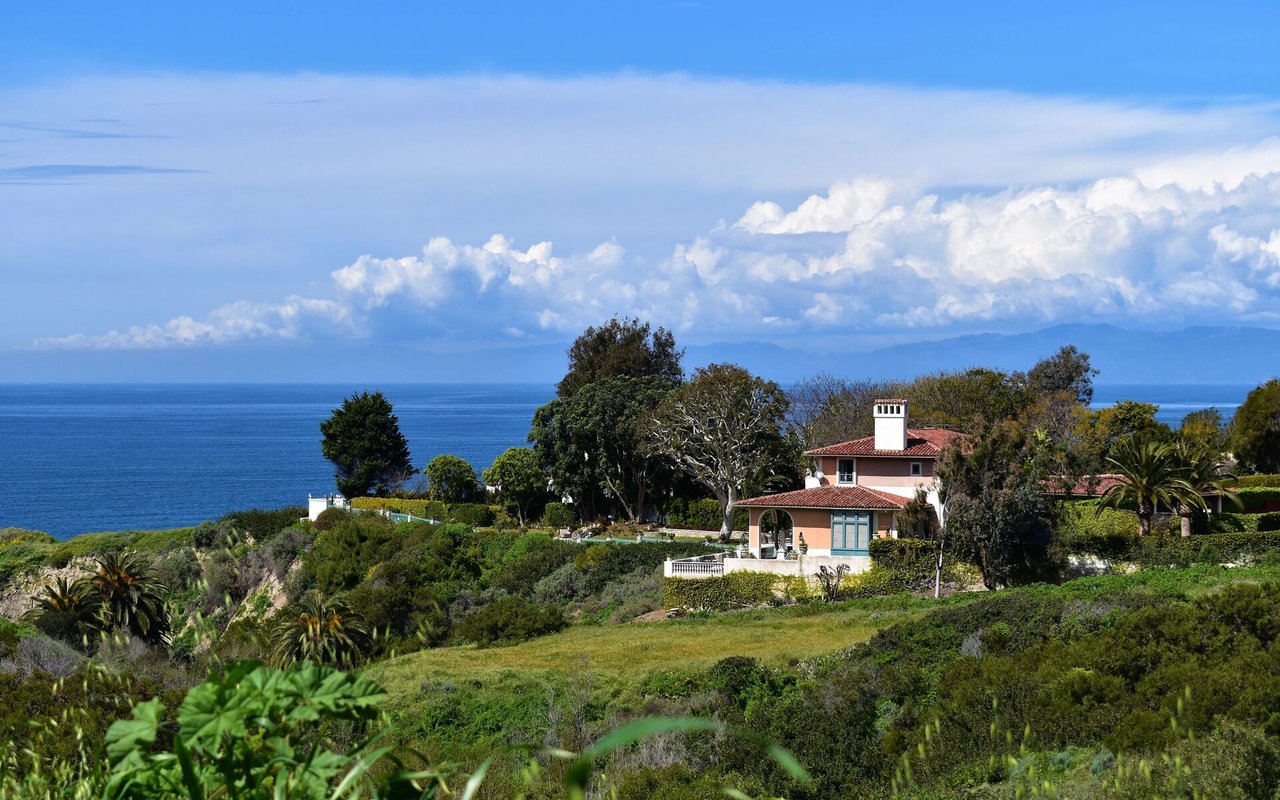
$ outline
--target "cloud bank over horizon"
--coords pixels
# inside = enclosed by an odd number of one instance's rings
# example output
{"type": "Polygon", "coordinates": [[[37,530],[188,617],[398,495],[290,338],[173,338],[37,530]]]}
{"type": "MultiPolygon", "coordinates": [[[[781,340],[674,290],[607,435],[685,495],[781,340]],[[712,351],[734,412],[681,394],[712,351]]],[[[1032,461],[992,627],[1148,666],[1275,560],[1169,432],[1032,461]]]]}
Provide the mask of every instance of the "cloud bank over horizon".
{"type": "Polygon", "coordinates": [[[1040,185],[944,197],[902,181],[871,178],[840,182],[789,209],[766,199],[750,205],[736,221],[675,245],[669,255],[653,262],[631,256],[619,242],[606,241],[587,251],[558,255],[549,240],[522,247],[500,233],[475,246],[435,236],[415,255],[392,257],[365,256],[330,273],[330,297],[224,305],[199,321],[187,317],[95,336],[85,334],[39,339],[35,348],[118,349],[184,346],[266,338],[390,337],[413,339],[448,337],[494,342],[569,336],[612,315],[636,316],[674,329],[729,341],[800,333],[817,335],[992,324],[1026,328],[1067,321],[1103,321],[1153,324],[1235,321],[1269,326],[1280,321],[1280,139],[1250,147],[1184,157],[1078,186],[1040,185]]]}
{"type": "Polygon", "coordinates": [[[169,75],[87,79],[36,89],[0,89],[8,138],[0,165],[0,214],[11,222],[7,246],[29,290],[0,302],[11,321],[9,348],[52,350],[138,350],[277,341],[360,341],[488,346],[563,340],[613,315],[635,315],[700,341],[795,340],[855,336],[935,337],[952,332],[1028,329],[1061,322],[1280,325],[1280,141],[1274,103],[1177,106],[992,92],[630,75],[559,79],[521,77],[382,78],[305,75],[169,75]],[[90,298],[68,308],[54,301],[72,288],[90,298]]]}

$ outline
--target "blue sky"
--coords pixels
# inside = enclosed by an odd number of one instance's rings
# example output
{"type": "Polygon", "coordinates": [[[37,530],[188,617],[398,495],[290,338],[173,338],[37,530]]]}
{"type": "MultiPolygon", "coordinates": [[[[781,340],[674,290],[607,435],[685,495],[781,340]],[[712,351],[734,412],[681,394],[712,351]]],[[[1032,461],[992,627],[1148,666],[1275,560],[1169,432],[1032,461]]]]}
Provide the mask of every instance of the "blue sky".
{"type": "Polygon", "coordinates": [[[0,238],[0,381],[6,353],[66,362],[70,379],[92,353],[186,351],[193,360],[226,347],[268,360],[273,347],[397,346],[425,352],[553,344],[612,314],[636,314],[673,328],[688,343],[750,341],[849,349],[977,331],[1023,331],[1065,322],[1103,322],[1144,327],[1220,324],[1280,325],[1280,59],[1274,56],[1280,18],[1268,4],[1086,3],[573,3],[363,4],[134,2],[29,4],[6,9],[0,22],[0,238]]]}

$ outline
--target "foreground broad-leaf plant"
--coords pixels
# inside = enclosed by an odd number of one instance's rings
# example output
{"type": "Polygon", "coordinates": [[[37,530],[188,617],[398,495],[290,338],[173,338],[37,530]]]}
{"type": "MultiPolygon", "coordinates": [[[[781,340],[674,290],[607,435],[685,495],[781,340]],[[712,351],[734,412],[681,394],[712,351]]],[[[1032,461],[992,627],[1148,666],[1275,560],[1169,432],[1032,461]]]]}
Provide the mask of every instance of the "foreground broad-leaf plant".
{"type": "MultiPolygon", "coordinates": [[[[132,718],[115,722],[107,732],[106,743],[111,769],[101,796],[109,800],[155,800],[175,798],[257,800],[337,800],[341,798],[475,798],[493,761],[492,756],[463,780],[460,795],[451,791],[445,780],[453,771],[449,768],[408,770],[390,748],[376,744],[387,731],[378,705],[387,698],[379,685],[363,676],[305,662],[282,671],[252,662],[243,662],[189,691],[176,714],[177,730],[166,724],[163,705],[156,699],[135,705],[132,718]],[[324,734],[334,722],[346,722],[362,740],[344,753],[329,748],[324,734]]],[[[530,777],[537,777],[537,758],[568,761],[563,783],[569,799],[584,800],[596,766],[613,752],[648,737],[675,731],[716,731],[723,723],[693,718],[652,718],[633,721],[608,734],[580,754],[551,749],[533,752],[530,777]]],[[[747,731],[737,732],[755,743],[797,781],[808,782],[809,776],[789,752],[747,731]]],[[[725,790],[732,797],[746,797],[737,791],[725,790]]]]}
{"type": "Polygon", "coordinates": [[[386,697],[378,685],[362,676],[308,663],[283,671],[247,662],[234,665],[226,674],[191,689],[177,712],[178,731],[170,733],[163,722],[163,705],[156,699],[136,705],[132,719],[115,722],[107,733],[107,753],[113,767],[104,794],[107,798],[195,798],[323,798],[364,794],[389,795],[396,785],[424,782],[411,796],[431,796],[429,787],[440,782],[433,773],[409,773],[399,768],[374,784],[369,768],[389,755],[387,748],[375,747],[380,734],[370,735],[343,755],[327,747],[320,726],[335,721],[347,721],[363,734],[379,719],[378,703],[386,697]]]}

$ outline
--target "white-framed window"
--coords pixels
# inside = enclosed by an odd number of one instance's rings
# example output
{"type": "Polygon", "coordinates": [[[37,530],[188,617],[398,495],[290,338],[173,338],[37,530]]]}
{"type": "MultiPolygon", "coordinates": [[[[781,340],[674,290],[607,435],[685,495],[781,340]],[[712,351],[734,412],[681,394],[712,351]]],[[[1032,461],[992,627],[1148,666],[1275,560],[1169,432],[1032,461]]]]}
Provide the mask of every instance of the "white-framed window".
{"type": "Polygon", "coordinates": [[[855,459],[839,459],[837,462],[837,482],[840,484],[852,484],[856,482],[856,478],[855,459]]]}
{"type": "Polygon", "coordinates": [[[921,462],[911,462],[910,467],[910,472],[911,476],[916,477],[922,476],[922,466],[921,462]]]}

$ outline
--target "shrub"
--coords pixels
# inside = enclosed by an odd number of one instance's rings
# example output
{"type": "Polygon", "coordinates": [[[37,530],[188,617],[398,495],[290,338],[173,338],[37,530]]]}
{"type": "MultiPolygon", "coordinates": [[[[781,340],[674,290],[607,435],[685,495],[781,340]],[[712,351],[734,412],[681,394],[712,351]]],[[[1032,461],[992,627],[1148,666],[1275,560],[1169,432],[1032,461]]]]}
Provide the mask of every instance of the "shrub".
{"type": "Polygon", "coordinates": [[[552,539],[542,535],[532,534],[521,537],[518,543],[523,544],[522,550],[507,559],[490,577],[490,586],[510,593],[531,596],[538,582],[573,560],[580,550],[579,545],[552,539]]]}
{"type": "Polygon", "coordinates": [[[719,548],[697,543],[619,542],[594,544],[581,551],[575,560],[576,565],[584,574],[584,583],[587,593],[597,593],[611,580],[639,570],[656,570],[668,558],[678,558],[724,552],[719,548]]]}
{"type": "Polygon", "coordinates": [[[743,571],[705,578],[691,579],[669,577],[663,583],[664,605],[668,608],[688,608],[698,610],[724,610],[765,605],[773,600],[780,577],[771,574],[743,571]]]}
{"type": "Polygon", "coordinates": [[[196,581],[200,579],[202,570],[199,560],[192,548],[185,548],[156,561],[155,568],[157,579],[172,592],[184,592],[196,581]]]}
{"type": "MultiPolygon", "coordinates": [[[[708,498],[692,500],[682,499],[672,500],[666,507],[666,524],[670,527],[696,530],[719,531],[722,524],[722,516],[720,504],[718,500],[708,498]]],[[[744,508],[735,509],[733,530],[746,530],[748,523],[748,511],[744,508]]]]}
{"type": "Polygon", "coordinates": [[[533,594],[533,599],[541,603],[558,603],[568,601],[584,594],[584,576],[574,563],[565,563],[553,572],[540,579],[534,587],[533,594]]]}
{"type": "Polygon", "coordinates": [[[560,502],[551,502],[546,505],[543,516],[543,522],[547,527],[558,529],[573,527],[578,520],[576,512],[570,507],[560,502]]]}
{"type": "Polygon", "coordinates": [[[482,646],[513,643],[556,632],[566,627],[567,623],[559,608],[554,606],[542,606],[518,596],[508,596],[486,606],[462,620],[456,629],[459,637],[464,641],[473,642],[482,646]]]}
{"type": "Polygon", "coordinates": [[[219,524],[234,527],[247,533],[257,542],[267,541],[282,531],[293,526],[308,515],[308,509],[300,506],[291,506],[278,509],[262,509],[256,508],[233,512],[225,515],[216,522],[219,524]]]}
{"type": "Polygon", "coordinates": [[[328,531],[340,523],[351,519],[351,515],[349,511],[341,508],[328,508],[320,513],[314,521],[313,526],[314,529],[321,532],[328,531]]]}
{"type": "Polygon", "coordinates": [[[232,546],[243,540],[242,532],[229,523],[220,521],[214,523],[208,522],[202,523],[192,530],[191,541],[193,546],[200,549],[207,549],[232,546]]]}
{"type": "Polygon", "coordinates": [[[1280,512],[1272,512],[1257,516],[1257,530],[1261,532],[1280,531],[1280,512]]]}
{"type": "Polygon", "coordinates": [[[869,552],[873,565],[914,575],[927,573],[932,576],[935,566],[935,549],[933,541],[918,539],[875,539],[870,542],[869,552]]]}
{"type": "Polygon", "coordinates": [[[493,526],[495,519],[495,511],[487,505],[474,503],[461,503],[448,506],[448,518],[453,521],[476,527],[484,527],[493,526]]]}
{"type": "Polygon", "coordinates": [[[315,586],[326,594],[348,590],[359,584],[374,566],[393,557],[400,549],[401,539],[387,522],[380,517],[358,516],[338,523],[331,529],[317,535],[313,548],[307,555],[305,564],[314,576],[315,586]]]}

